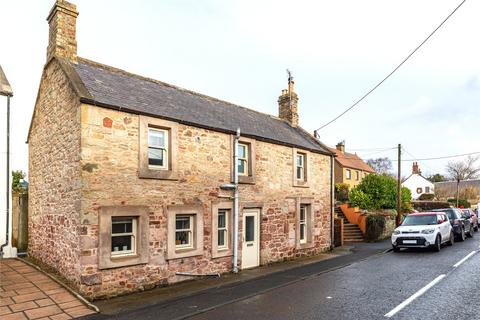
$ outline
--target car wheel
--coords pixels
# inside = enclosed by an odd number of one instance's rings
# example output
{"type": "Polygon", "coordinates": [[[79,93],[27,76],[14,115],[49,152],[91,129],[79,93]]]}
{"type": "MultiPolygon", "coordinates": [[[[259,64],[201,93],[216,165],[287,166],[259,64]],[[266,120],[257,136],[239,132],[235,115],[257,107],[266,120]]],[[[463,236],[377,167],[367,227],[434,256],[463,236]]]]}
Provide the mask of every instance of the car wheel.
{"type": "Polygon", "coordinates": [[[451,231],[449,241],[447,243],[448,246],[453,246],[455,239],[454,241],[455,236],[454,238],[454,233],[452,232],[451,231]]]}
{"type": "Polygon", "coordinates": [[[400,252],[400,248],[396,246],[391,246],[393,247],[393,251],[396,252],[400,252]]]}
{"type": "Polygon", "coordinates": [[[463,242],[466,239],[464,227],[463,229],[462,227],[461,232],[459,237],[459,241],[463,242]]]}
{"type": "Polygon", "coordinates": [[[470,238],[473,238],[474,234],[473,227],[474,226],[470,225],[469,231],[467,236],[470,238]]]}
{"type": "Polygon", "coordinates": [[[474,226],[474,231],[477,232],[478,232],[479,229],[478,222],[475,228],[474,226]]]}
{"type": "Polygon", "coordinates": [[[441,249],[441,240],[440,235],[437,235],[433,249],[435,252],[439,252],[441,249]]]}

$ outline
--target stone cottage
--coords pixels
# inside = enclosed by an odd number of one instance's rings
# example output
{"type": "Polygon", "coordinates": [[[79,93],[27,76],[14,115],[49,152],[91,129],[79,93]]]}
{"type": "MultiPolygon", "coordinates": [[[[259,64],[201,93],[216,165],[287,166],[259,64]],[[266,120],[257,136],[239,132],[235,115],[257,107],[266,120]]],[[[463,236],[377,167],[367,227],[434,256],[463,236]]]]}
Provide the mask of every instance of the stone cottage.
{"type": "Polygon", "coordinates": [[[46,62],[42,76],[28,137],[29,151],[29,255],[40,263],[56,269],[84,295],[92,299],[117,295],[190,279],[181,273],[200,274],[232,271],[233,233],[233,210],[232,191],[220,189],[220,185],[232,182],[234,164],[239,168],[239,228],[238,265],[243,269],[278,261],[317,254],[330,248],[332,236],[332,177],[333,155],[327,148],[298,126],[297,97],[292,79],[279,98],[279,117],[268,115],[165,83],[77,57],[76,28],[77,9],[74,4],[57,0],[47,18],[50,28],[46,62]],[[233,142],[237,127],[241,129],[237,164],[233,163],[233,142]]]}

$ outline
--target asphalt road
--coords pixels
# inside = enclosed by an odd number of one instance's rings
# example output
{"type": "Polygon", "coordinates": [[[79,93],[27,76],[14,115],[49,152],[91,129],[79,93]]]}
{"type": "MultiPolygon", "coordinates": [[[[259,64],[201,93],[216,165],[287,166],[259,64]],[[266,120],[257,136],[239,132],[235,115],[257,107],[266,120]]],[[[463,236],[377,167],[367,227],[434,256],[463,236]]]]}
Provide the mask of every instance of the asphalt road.
{"type": "Polygon", "coordinates": [[[452,247],[443,247],[440,253],[421,250],[412,250],[373,256],[366,260],[272,290],[216,308],[189,318],[194,320],[209,319],[366,319],[388,319],[385,315],[391,313],[391,319],[480,319],[480,257],[478,253],[480,242],[480,233],[476,233],[474,239],[468,239],[462,243],[458,242],[452,247]],[[429,284],[433,286],[399,310],[401,305],[413,295],[429,284]],[[455,264],[474,252],[466,261],[454,268],[455,264]],[[431,283],[436,279],[437,283],[431,283]]]}

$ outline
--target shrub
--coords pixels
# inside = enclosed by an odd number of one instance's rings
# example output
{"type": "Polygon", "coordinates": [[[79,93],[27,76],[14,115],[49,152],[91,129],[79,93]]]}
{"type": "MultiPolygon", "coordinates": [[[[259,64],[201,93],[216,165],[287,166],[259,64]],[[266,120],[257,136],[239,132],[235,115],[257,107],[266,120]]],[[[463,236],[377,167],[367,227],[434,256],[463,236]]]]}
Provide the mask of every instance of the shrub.
{"type": "MultiPolygon", "coordinates": [[[[370,174],[364,178],[358,186],[350,191],[350,201],[351,205],[361,207],[359,208],[372,210],[385,209],[396,209],[397,185],[397,181],[392,177],[385,175],[370,174]]],[[[401,195],[402,209],[407,211],[411,210],[411,192],[406,188],[401,188],[401,195]]]]}
{"type": "Polygon", "coordinates": [[[401,206],[402,212],[410,212],[414,209],[413,208],[411,201],[412,199],[411,192],[408,188],[404,187],[402,187],[401,190],[401,206]]]}
{"type": "Polygon", "coordinates": [[[434,194],[433,194],[424,193],[419,196],[418,200],[433,200],[435,196],[434,194]]]}
{"type": "Polygon", "coordinates": [[[350,205],[354,207],[358,207],[362,209],[371,209],[373,205],[372,206],[372,201],[371,197],[362,191],[357,188],[355,188],[350,191],[349,195],[349,199],[350,205]]]}
{"type": "Polygon", "coordinates": [[[349,199],[349,185],[344,183],[339,183],[335,184],[335,199],[342,202],[350,200],[349,199]]]}

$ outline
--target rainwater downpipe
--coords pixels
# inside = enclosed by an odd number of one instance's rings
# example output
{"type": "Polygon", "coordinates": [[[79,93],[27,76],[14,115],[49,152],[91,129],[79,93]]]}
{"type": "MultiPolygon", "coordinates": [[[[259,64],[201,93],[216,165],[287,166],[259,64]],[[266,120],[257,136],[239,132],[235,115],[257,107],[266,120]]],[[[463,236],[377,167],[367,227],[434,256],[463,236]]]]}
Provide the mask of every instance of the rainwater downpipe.
{"type": "Polygon", "coordinates": [[[331,230],[331,242],[330,249],[333,250],[335,246],[334,237],[335,236],[334,231],[334,157],[333,155],[329,158],[331,159],[330,168],[331,166],[330,175],[330,187],[331,185],[330,192],[330,202],[331,216],[330,221],[331,219],[331,226],[330,224],[331,230]]]}
{"type": "Polygon", "coordinates": [[[234,141],[234,183],[234,223],[233,246],[233,256],[232,267],[233,273],[238,273],[238,264],[237,266],[238,260],[238,237],[239,231],[238,233],[239,208],[238,197],[239,199],[238,192],[238,145],[240,137],[240,128],[238,128],[236,134],[234,141]]]}
{"type": "Polygon", "coordinates": [[[1,245],[0,250],[0,254],[3,254],[3,248],[9,245],[9,239],[10,221],[9,222],[10,209],[10,162],[9,164],[10,158],[10,97],[11,96],[7,95],[7,134],[6,139],[7,137],[6,154],[6,238],[5,243],[1,245]]]}

